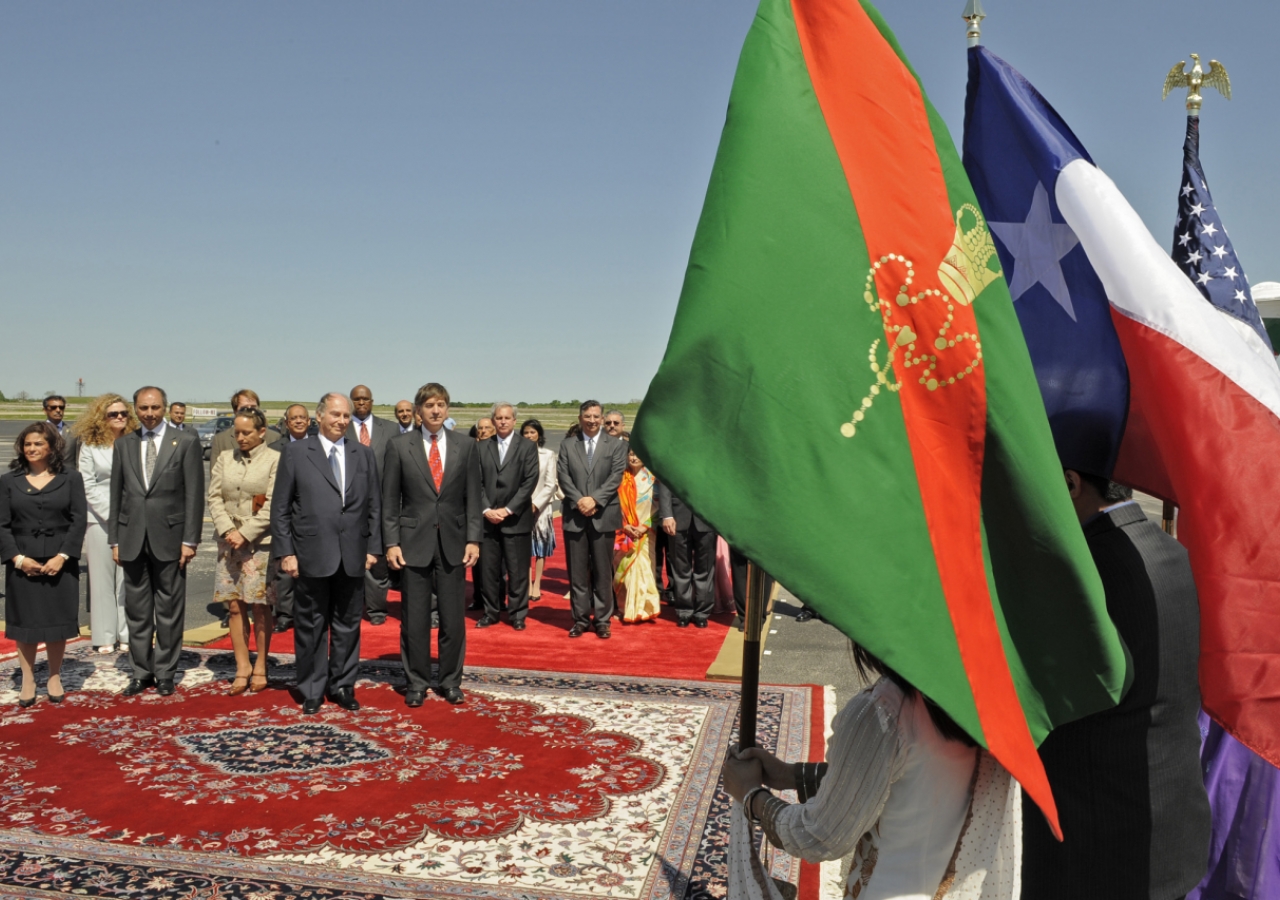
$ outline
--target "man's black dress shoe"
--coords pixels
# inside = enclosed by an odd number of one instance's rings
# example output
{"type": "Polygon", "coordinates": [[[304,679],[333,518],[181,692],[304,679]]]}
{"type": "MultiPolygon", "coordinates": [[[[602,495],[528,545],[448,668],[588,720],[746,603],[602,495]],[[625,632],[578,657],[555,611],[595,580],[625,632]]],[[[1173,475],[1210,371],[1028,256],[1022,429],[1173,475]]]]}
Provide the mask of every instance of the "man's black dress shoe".
{"type": "Polygon", "coordinates": [[[318,713],[323,703],[321,698],[304,700],[302,707],[302,713],[305,715],[314,715],[318,713]]]}
{"type": "Polygon", "coordinates": [[[708,622],[705,620],[694,620],[693,625],[697,628],[704,629],[708,627],[708,622]]]}
{"type": "Polygon", "coordinates": [[[574,624],[567,635],[571,638],[577,638],[581,636],[585,633],[586,629],[585,627],[579,624],[574,624]]]}
{"type": "Polygon", "coordinates": [[[806,622],[814,618],[816,614],[813,610],[805,607],[800,610],[795,617],[795,621],[799,623],[806,622]]]}
{"type": "Polygon", "coordinates": [[[468,607],[469,610],[482,610],[484,607],[483,602],[475,599],[468,607]]]}
{"type": "Polygon", "coordinates": [[[464,703],[464,696],[460,689],[456,688],[438,688],[437,693],[450,704],[457,705],[464,703]]]}
{"type": "Polygon", "coordinates": [[[134,696],[140,694],[148,688],[156,686],[156,680],[151,676],[141,679],[135,678],[131,680],[122,692],[122,696],[134,696]]]}
{"type": "Polygon", "coordinates": [[[684,628],[690,626],[690,621],[686,619],[677,619],[677,627],[684,628]]]}
{"type": "Polygon", "coordinates": [[[287,618],[281,618],[276,620],[273,627],[273,632],[278,634],[290,630],[293,626],[292,620],[287,618]]]}
{"type": "Polygon", "coordinates": [[[360,705],[358,701],[355,697],[353,689],[349,688],[342,688],[327,695],[328,699],[343,709],[350,711],[356,711],[360,709],[360,705]]]}
{"type": "Polygon", "coordinates": [[[520,631],[526,630],[526,626],[525,622],[522,621],[518,622],[513,622],[511,627],[515,630],[520,631]]]}
{"type": "Polygon", "coordinates": [[[493,625],[499,624],[497,620],[486,615],[481,617],[476,623],[476,629],[482,629],[487,628],[493,625]]]}
{"type": "Polygon", "coordinates": [[[406,690],[405,699],[406,706],[414,708],[420,707],[424,704],[425,692],[420,690],[411,690],[406,690]]]}
{"type": "Polygon", "coordinates": [[[597,625],[595,629],[597,636],[601,639],[609,639],[611,636],[609,625],[597,625]]]}
{"type": "Polygon", "coordinates": [[[743,625],[743,617],[739,615],[735,615],[731,623],[731,627],[742,631],[743,625]]]}
{"type": "Polygon", "coordinates": [[[224,613],[220,620],[220,626],[223,628],[229,628],[230,622],[230,613],[224,613]]]}
{"type": "Polygon", "coordinates": [[[161,696],[172,696],[175,692],[175,687],[173,679],[165,679],[163,680],[157,680],[156,685],[157,694],[161,696]]]}

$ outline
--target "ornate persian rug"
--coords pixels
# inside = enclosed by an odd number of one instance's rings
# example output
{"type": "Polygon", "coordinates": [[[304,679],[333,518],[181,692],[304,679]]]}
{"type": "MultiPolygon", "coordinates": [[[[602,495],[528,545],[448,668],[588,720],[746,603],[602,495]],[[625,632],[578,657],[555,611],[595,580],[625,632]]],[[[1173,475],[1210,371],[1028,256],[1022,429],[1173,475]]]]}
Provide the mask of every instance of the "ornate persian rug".
{"type": "MultiPolygon", "coordinates": [[[[710,683],[490,669],[468,671],[466,705],[453,707],[431,694],[419,710],[404,707],[399,663],[363,662],[357,692],[362,709],[352,714],[327,703],[318,716],[304,717],[285,685],[293,680],[292,657],[273,657],[272,678],[282,686],[256,695],[225,696],[234,663],[229,652],[185,650],[177,694],[119,697],[130,671],[124,655],[97,655],[89,647],[69,648],[63,671],[67,701],[18,708],[13,662],[0,665],[0,896],[291,898],[633,898],[641,900],[723,897],[729,802],[717,786],[721,761],[735,725],[737,689],[710,683]]],[[[761,691],[761,741],[789,759],[808,759],[821,741],[821,698],[805,687],[768,687],[761,691]]],[[[814,872],[779,853],[771,862],[774,876],[800,884],[802,899],[814,872]]]]}

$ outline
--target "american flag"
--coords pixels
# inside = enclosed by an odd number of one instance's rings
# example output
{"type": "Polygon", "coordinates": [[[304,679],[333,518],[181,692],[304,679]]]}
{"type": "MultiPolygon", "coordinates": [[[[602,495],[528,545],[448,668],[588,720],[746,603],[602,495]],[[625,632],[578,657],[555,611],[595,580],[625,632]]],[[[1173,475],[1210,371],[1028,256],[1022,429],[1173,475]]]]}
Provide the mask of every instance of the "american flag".
{"type": "Polygon", "coordinates": [[[1199,116],[1189,116],[1184,147],[1184,171],[1178,201],[1178,216],[1175,228],[1172,258],[1207,300],[1220,310],[1250,326],[1269,350],[1273,348],[1251,294],[1249,284],[1213,202],[1199,158],[1199,116]]]}

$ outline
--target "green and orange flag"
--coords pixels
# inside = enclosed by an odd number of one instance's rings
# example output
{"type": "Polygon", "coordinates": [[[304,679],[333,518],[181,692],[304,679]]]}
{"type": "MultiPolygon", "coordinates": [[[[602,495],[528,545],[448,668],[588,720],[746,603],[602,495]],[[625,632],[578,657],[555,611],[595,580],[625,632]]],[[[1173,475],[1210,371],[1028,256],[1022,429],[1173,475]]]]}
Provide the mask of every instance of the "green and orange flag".
{"type": "Polygon", "coordinates": [[[1036,748],[1053,727],[1116,704],[1126,686],[1126,653],[1106,613],[1104,593],[1068,498],[1031,363],[988,229],[949,135],[879,13],[859,0],[763,0],[741,55],[719,148],[666,355],[641,408],[634,437],[639,452],[660,477],[727,538],[833,623],[936,701],[1015,776],[1058,830],[1054,803],[1036,748]]]}

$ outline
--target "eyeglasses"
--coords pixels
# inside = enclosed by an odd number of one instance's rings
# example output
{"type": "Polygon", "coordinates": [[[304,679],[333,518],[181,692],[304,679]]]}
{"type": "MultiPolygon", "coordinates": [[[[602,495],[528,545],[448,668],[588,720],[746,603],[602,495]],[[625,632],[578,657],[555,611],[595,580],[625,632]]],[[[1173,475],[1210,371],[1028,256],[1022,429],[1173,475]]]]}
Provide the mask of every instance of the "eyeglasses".
{"type": "Polygon", "coordinates": [[[44,407],[48,410],[53,411],[58,411],[65,410],[65,405],[51,404],[44,407]]]}
{"type": "Polygon", "coordinates": [[[108,412],[105,414],[105,418],[112,419],[118,418],[123,419],[127,419],[128,415],[128,411],[116,411],[112,412],[108,412]]]}

